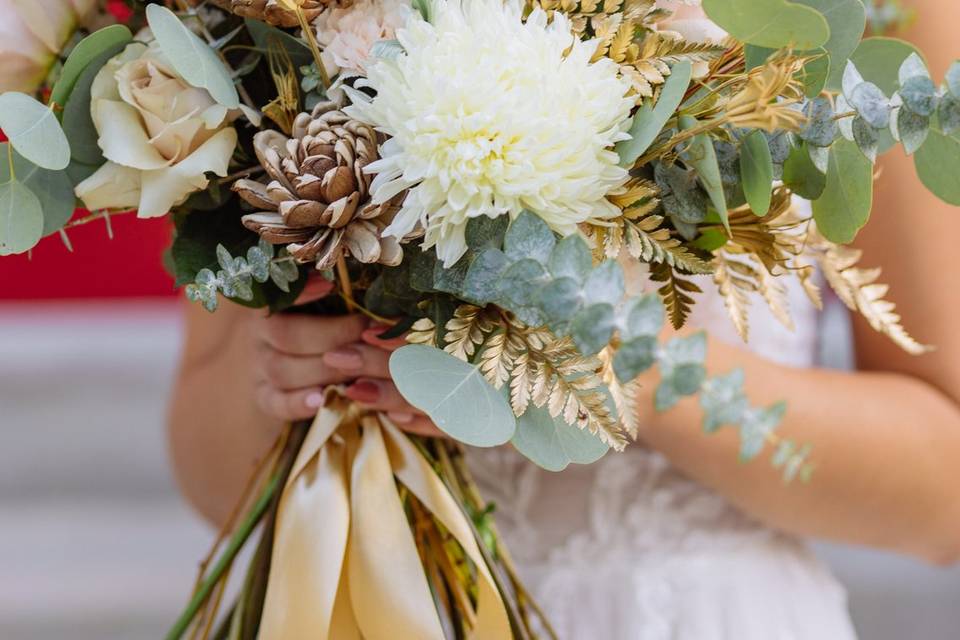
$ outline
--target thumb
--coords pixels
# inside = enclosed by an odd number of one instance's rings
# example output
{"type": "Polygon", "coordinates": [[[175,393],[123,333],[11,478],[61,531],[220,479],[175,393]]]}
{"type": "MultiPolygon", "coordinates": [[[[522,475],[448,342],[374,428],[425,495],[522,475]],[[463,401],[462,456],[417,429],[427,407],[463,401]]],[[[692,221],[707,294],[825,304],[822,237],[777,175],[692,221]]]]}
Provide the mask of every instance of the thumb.
{"type": "Polygon", "coordinates": [[[308,277],[307,283],[295,302],[296,305],[306,304],[326,297],[335,287],[334,283],[327,280],[318,273],[311,273],[308,277]]]}

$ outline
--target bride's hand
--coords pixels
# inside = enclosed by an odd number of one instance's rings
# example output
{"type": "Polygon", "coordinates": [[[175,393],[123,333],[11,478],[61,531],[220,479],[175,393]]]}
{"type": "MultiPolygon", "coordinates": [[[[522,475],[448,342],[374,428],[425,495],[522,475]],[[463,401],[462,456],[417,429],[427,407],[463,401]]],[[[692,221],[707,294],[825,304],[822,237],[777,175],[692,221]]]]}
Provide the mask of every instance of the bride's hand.
{"type": "MultiPolygon", "coordinates": [[[[363,406],[384,411],[400,429],[421,435],[438,437],[442,434],[427,417],[405,401],[390,378],[388,363],[391,352],[406,343],[401,339],[381,340],[377,337],[385,330],[381,327],[371,327],[369,321],[360,314],[334,317],[284,314],[258,318],[253,333],[258,346],[255,361],[256,390],[255,397],[259,408],[268,415],[284,420],[308,419],[315,415],[322,404],[324,387],[333,384],[346,384],[345,395],[363,406]]],[[[318,278],[310,280],[298,303],[304,303],[327,296],[333,288],[330,283],[318,278]]]]}

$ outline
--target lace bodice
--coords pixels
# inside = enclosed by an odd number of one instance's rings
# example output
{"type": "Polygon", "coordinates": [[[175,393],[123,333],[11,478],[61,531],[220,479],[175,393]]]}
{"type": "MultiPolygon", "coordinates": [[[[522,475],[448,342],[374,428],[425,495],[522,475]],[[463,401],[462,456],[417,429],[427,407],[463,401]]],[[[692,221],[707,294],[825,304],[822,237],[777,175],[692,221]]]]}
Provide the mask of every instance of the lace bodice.
{"type": "MultiPolygon", "coordinates": [[[[610,453],[594,465],[572,466],[561,473],[551,473],[534,466],[510,447],[470,452],[471,465],[487,498],[496,504],[496,519],[520,567],[552,618],[563,640],[655,638],[765,640],[776,639],[853,638],[843,605],[844,593],[797,540],[757,523],[719,495],[685,476],[658,453],[635,444],[622,454],[610,453]],[[782,613],[764,630],[741,621],[736,611],[754,599],[768,600],[783,590],[782,613]],[[819,620],[815,623],[801,621],[799,610],[819,620]]],[[[817,349],[816,312],[796,282],[788,284],[788,298],[797,329],[790,331],[778,323],[759,298],[752,307],[750,350],[789,366],[811,366],[817,349]]],[[[712,337],[741,344],[717,294],[705,293],[699,301],[691,322],[709,329],[712,337]]],[[[753,621],[756,613],[741,612],[753,621]]],[[[716,289],[705,282],[704,292],[716,289]]]]}

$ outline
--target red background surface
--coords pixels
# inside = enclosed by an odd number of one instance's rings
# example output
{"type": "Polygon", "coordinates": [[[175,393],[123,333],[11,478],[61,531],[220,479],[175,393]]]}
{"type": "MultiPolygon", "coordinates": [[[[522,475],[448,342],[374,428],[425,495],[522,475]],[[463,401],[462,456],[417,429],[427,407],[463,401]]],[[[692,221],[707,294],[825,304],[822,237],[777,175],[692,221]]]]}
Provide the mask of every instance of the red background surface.
{"type": "MultiPolygon", "coordinates": [[[[104,220],[97,220],[68,231],[74,251],[70,253],[57,234],[46,238],[29,254],[0,257],[0,300],[17,300],[136,297],[172,296],[176,294],[172,279],[162,266],[162,255],[170,241],[170,221],[166,218],[139,220],[132,214],[122,214],[111,217],[114,238],[110,240],[104,220]]],[[[75,218],[86,214],[78,211],[75,218]]]]}

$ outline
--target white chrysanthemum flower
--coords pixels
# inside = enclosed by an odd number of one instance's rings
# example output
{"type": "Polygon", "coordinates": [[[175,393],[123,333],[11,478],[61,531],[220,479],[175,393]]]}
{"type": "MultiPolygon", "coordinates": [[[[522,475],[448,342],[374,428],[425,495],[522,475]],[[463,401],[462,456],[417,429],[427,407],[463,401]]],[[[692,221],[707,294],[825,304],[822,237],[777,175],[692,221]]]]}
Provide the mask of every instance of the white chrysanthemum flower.
{"type": "Polygon", "coordinates": [[[421,224],[425,231],[424,248],[436,246],[438,256],[450,266],[466,252],[465,227],[471,217],[517,216],[526,208],[539,215],[553,230],[568,236],[584,221],[614,217],[621,212],[605,196],[625,183],[628,176],[612,146],[625,138],[634,99],[628,96],[629,84],[618,76],[617,66],[607,58],[590,62],[597,43],[580,41],[572,35],[568,19],[557,12],[549,25],[546,14],[537,9],[523,22],[520,2],[496,0],[437,0],[431,7],[431,24],[415,16],[396,35],[406,53],[369,66],[366,84],[377,92],[374,98],[350,89],[353,105],[345,110],[353,117],[369,122],[391,137],[381,149],[381,159],[366,168],[376,176],[371,187],[376,201],[381,203],[409,188],[403,207],[385,233],[403,238],[421,224]]]}

